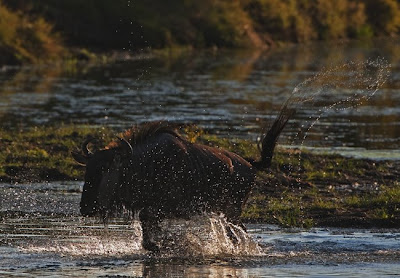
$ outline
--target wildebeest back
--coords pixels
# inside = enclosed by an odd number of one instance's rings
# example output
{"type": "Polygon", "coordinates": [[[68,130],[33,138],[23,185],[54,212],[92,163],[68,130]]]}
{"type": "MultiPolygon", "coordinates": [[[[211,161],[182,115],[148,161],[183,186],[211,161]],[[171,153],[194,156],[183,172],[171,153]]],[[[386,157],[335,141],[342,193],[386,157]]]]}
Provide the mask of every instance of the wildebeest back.
{"type": "Polygon", "coordinates": [[[133,144],[133,152],[131,164],[123,169],[120,179],[124,183],[117,185],[117,196],[125,205],[133,210],[150,206],[167,215],[183,216],[191,214],[195,211],[208,210],[215,210],[223,212],[230,218],[239,218],[241,207],[250,191],[255,179],[255,172],[250,163],[233,153],[220,149],[198,144],[193,144],[176,135],[169,133],[159,133],[139,143],[133,144]]]}

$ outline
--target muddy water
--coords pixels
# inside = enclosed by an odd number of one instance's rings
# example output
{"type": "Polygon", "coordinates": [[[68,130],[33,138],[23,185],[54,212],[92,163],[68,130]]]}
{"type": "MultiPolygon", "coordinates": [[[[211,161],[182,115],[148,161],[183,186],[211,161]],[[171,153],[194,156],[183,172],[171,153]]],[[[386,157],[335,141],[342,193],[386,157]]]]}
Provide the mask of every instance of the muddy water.
{"type": "Polygon", "coordinates": [[[107,227],[95,219],[80,217],[78,211],[80,182],[65,183],[0,185],[1,202],[0,241],[0,277],[118,277],[122,276],[133,277],[325,277],[335,276],[356,277],[392,277],[400,273],[400,230],[325,229],[317,228],[309,230],[291,229],[284,229],[269,225],[247,225],[249,239],[243,239],[245,247],[242,251],[228,247],[226,236],[214,238],[213,226],[220,220],[219,216],[199,216],[192,221],[184,220],[176,220],[163,223],[163,237],[165,241],[160,255],[152,255],[141,249],[141,234],[140,225],[132,219],[120,218],[111,221],[107,227]],[[191,235],[189,242],[187,234],[191,235]]]}
{"type": "MultiPolygon", "coordinates": [[[[326,111],[308,133],[303,145],[308,148],[321,147],[323,152],[330,151],[351,155],[357,154],[375,158],[400,159],[400,153],[400,92],[400,45],[396,40],[376,41],[377,42],[320,44],[282,48],[267,52],[255,51],[208,51],[158,57],[147,55],[106,64],[96,65],[85,63],[77,65],[51,66],[46,65],[20,68],[4,67],[0,70],[0,119],[2,127],[15,128],[47,124],[52,125],[75,123],[103,126],[112,126],[120,130],[141,122],[163,119],[181,123],[195,123],[213,133],[235,138],[239,137],[256,140],[264,123],[272,119],[297,85],[306,80],[350,61],[360,63],[380,57],[390,64],[390,77],[368,101],[363,101],[354,109],[326,111]]],[[[316,100],[310,105],[297,105],[298,111],[294,119],[283,132],[281,143],[289,144],[294,134],[320,109],[325,109],[328,103],[357,92],[368,93],[367,84],[358,84],[355,79],[353,86],[338,87],[316,100]]],[[[351,82],[358,69],[344,68],[326,75],[324,81],[339,80],[337,76],[345,76],[351,82]]],[[[372,78],[370,84],[375,84],[372,78]]]]}

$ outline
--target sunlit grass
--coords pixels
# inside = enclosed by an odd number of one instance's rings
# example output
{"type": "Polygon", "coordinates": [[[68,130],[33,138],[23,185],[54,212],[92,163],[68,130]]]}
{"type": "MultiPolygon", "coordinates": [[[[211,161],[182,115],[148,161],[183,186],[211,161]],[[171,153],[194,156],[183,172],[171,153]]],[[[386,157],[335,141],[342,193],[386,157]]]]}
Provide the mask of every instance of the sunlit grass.
{"type": "Polygon", "coordinates": [[[381,186],[377,192],[373,192],[359,196],[352,196],[345,198],[344,203],[349,206],[354,207],[374,207],[379,208],[385,206],[389,206],[395,208],[400,208],[400,186],[397,184],[391,187],[381,186]]]}
{"type": "MultiPolygon", "coordinates": [[[[356,215],[367,220],[392,221],[396,222],[400,215],[400,183],[393,178],[387,168],[392,162],[374,162],[331,155],[316,155],[309,152],[301,153],[297,150],[287,150],[278,148],[270,170],[258,172],[256,185],[244,209],[242,217],[245,221],[274,223],[284,226],[311,227],[331,218],[356,215]],[[361,184],[368,187],[357,189],[361,184]],[[298,166],[290,168],[290,164],[298,166]]],[[[57,127],[45,126],[11,130],[0,129],[0,181],[21,181],[82,180],[84,175],[84,167],[78,165],[70,155],[71,151],[80,149],[82,143],[89,134],[99,139],[96,147],[102,148],[108,144],[117,133],[113,129],[80,125],[61,125],[57,127]]],[[[244,140],[221,138],[207,133],[197,127],[186,126],[182,131],[188,140],[230,150],[244,157],[258,159],[259,153],[256,143],[244,140]]]]}
{"type": "Polygon", "coordinates": [[[66,50],[59,35],[54,32],[52,25],[40,17],[34,19],[23,13],[9,10],[5,5],[0,2],[0,53],[2,57],[0,57],[0,62],[6,63],[25,62],[37,63],[46,60],[58,60],[61,58],[66,56],[66,50]]]}
{"type": "Polygon", "coordinates": [[[88,126],[72,126],[62,125],[59,127],[35,127],[22,130],[15,130],[11,131],[5,130],[0,130],[0,138],[3,147],[0,151],[0,177],[6,180],[10,179],[34,181],[41,180],[66,179],[82,179],[83,175],[83,168],[78,166],[70,154],[71,151],[79,149],[81,144],[89,134],[93,135],[100,140],[106,141],[110,140],[112,132],[108,129],[98,128],[92,128],[88,126]]]}

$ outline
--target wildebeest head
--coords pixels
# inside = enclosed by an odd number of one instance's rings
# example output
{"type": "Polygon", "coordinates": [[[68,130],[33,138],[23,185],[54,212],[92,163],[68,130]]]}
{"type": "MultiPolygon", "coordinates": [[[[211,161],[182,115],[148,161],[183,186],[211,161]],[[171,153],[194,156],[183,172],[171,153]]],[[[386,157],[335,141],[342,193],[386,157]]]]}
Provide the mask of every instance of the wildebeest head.
{"type": "Polygon", "coordinates": [[[91,216],[100,215],[104,217],[111,211],[115,201],[116,189],[120,182],[120,178],[124,169],[131,160],[132,156],[132,147],[125,139],[119,138],[120,143],[118,148],[106,149],[98,151],[93,153],[89,151],[87,145],[95,138],[88,138],[82,145],[82,153],[78,152],[72,152],[72,155],[79,164],[86,166],[85,179],[80,205],[80,211],[83,216],[91,216]]]}

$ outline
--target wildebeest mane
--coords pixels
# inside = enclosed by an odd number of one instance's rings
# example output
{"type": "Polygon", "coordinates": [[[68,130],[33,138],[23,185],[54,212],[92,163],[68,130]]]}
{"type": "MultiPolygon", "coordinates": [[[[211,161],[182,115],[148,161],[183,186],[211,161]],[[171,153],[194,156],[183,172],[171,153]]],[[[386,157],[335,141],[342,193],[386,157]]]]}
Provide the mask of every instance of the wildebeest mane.
{"type": "MultiPolygon", "coordinates": [[[[149,139],[162,133],[170,134],[178,138],[178,139],[185,140],[179,133],[177,129],[176,125],[170,123],[165,121],[158,121],[154,122],[151,122],[140,125],[136,125],[127,130],[122,133],[120,137],[124,138],[126,140],[133,146],[144,142],[149,139]]],[[[106,146],[106,149],[111,149],[119,147],[121,143],[120,139],[115,141],[113,141],[106,146]]]]}
{"type": "MultiPolygon", "coordinates": [[[[286,102],[282,108],[279,114],[272,124],[267,133],[263,136],[263,140],[261,142],[261,154],[260,159],[256,161],[250,158],[245,158],[249,163],[258,170],[264,170],[270,167],[272,158],[277,141],[282,130],[286,125],[289,119],[295,114],[296,110],[288,107],[286,102]]],[[[187,139],[180,135],[177,130],[177,126],[166,121],[158,121],[154,122],[150,122],[139,126],[135,125],[121,134],[121,137],[128,141],[131,146],[137,145],[143,143],[151,138],[161,134],[169,134],[175,137],[179,141],[184,143],[182,144],[178,143],[182,149],[186,149],[184,145],[188,143],[190,144],[187,139]]],[[[117,140],[111,142],[105,149],[110,149],[121,147],[121,140],[117,140]]],[[[201,146],[202,149],[207,148],[215,156],[220,156],[220,150],[217,148],[210,148],[205,146],[201,146]]]]}

